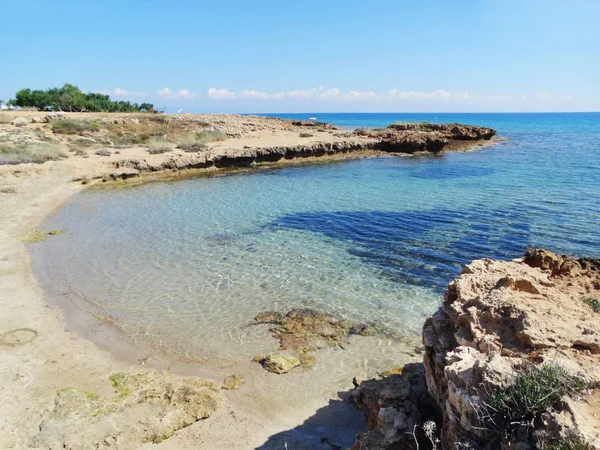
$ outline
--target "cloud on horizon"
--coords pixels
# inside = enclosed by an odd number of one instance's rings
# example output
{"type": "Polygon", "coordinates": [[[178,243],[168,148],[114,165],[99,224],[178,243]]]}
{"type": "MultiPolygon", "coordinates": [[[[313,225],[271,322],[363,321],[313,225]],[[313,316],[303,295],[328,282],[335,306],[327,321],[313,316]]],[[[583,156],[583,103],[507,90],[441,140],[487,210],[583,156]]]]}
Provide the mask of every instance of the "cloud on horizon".
{"type": "MultiPolygon", "coordinates": [[[[547,101],[553,98],[548,92],[539,92],[528,95],[524,94],[482,95],[472,94],[467,91],[459,92],[452,92],[444,90],[422,91],[404,91],[393,89],[378,93],[371,90],[367,91],[360,91],[354,90],[346,91],[336,88],[327,88],[319,87],[306,90],[298,90],[268,93],[262,91],[250,90],[232,91],[226,88],[220,88],[212,87],[206,91],[209,99],[221,101],[238,100],[268,100],[272,101],[283,100],[311,101],[350,102],[379,102],[384,103],[405,102],[426,103],[456,101],[467,102],[503,102],[519,100],[526,101],[533,99],[547,101]]],[[[566,93],[562,99],[571,100],[572,96],[566,93]]]]}
{"type": "Polygon", "coordinates": [[[95,92],[111,96],[117,98],[126,99],[134,97],[147,98],[185,99],[188,100],[196,98],[199,95],[187,89],[181,89],[175,92],[173,92],[170,88],[166,87],[156,91],[156,94],[150,94],[146,92],[136,91],[131,91],[121,88],[117,88],[113,90],[97,90],[95,92]]]}
{"type": "Polygon", "coordinates": [[[196,98],[198,94],[191,91],[187,89],[182,89],[175,92],[171,91],[171,88],[166,87],[157,91],[158,95],[162,97],[173,99],[192,99],[196,98]]]}

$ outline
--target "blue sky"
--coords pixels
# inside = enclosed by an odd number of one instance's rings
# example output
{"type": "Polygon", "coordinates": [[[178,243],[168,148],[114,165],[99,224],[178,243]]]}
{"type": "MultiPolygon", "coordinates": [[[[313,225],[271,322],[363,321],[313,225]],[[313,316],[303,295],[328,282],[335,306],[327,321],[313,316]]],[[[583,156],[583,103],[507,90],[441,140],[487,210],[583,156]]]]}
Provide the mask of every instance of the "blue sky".
{"type": "Polygon", "coordinates": [[[7,100],[20,88],[48,88],[70,82],[85,90],[106,92],[115,98],[167,106],[170,113],[180,109],[192,112],[265,112],[382,111],[399,112],[428,111],[600,111],[600,0],[370,0],[235,1],[127,0],[0,1],[3,21],[0,30],[3,67],[0,79],[0,98],[7,100]]]}

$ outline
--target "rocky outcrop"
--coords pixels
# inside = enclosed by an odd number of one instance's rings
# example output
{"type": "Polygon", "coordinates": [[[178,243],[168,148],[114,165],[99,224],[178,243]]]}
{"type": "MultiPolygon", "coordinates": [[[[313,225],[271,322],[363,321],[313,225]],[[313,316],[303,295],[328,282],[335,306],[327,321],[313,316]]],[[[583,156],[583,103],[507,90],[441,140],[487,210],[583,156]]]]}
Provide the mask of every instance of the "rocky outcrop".
{"type": "MultiPolygon", "coordinates": [[[[258,148],[228,149],[181,155],[176,155],[165,161],[155,164],[148,160],[128,159],[113,162],[114,169],[132,169],[138,173],[156,172],[170,170],[217,168],[231,168],[250,167],[262,163],[271,163],[283,160],[288,160],[300,158],[319,157],[331,155],[373,150],[376,144],[372,142],[364,142],[338,141],[340,142],[327,143],[319,142],[311,144],[292,146],[258,148]]],[[[125,174],[130,173],[124,170],[125,174]]]]}
{"type": "MultiPolygon", "coordinates": [[[[500,448],[523,449],[546,448],[550,445],[588,445],[580,448],[600,449],[600,314],[595,306],[600,298],[600,260],[588,259],[577,260],[540,249],[528,251],[522,259],[511,261],[477,260],[466,266],[461,276],[450,283],[441,308],[426,321],[423,330],[424,355],[422,376],[435,406],[423,408],[425,398],[419,390],[403,388],[402,395],[397,395],[396,404],[410,404],[419,410],[406,422],[407,412],[396,406],[395,418],[385,421],[369,422],[370,428],[386,435],[406,435],[401,445],[387,442],[378,447],[359,446],[354,448],[413,448],[415,437],[407,434],[411,424],[419,423],[423,416],[439,413],[442,419],[434,426],[441,430],[441,447],[445,449],[464,448],[500,448]],[[532,416],[511,418],[510,402],[503,397],[516,392],[527,402],[544,404],[551,394],[558,399],[539,409],[531,405],[532,416]],[[561,383],[560,376],[566,381],[560,387],[535,401],[535,392],[543,390],[544,384],[561,383]],[[509,410],[500,419],[495,418],[494,399],[500,399],[509,410]],[[523,392],[510,390],[516,386],[526,387],[523,392]],[[506,428],[499,430],[496,425],[502,422],[506,428]],[[543,375],[537,385],[534,376],[543,375]]],[[[374,406],[371,401],[368,415],[381,410],[381,401],[374,406]]],[[[431,448],[430,439],[421,438],[422,448],[431,448]]],[[[364,383],[354,391],[359,396],[364,383]]]]}
{"type": "Polygon", "coordinates": [[[496,130],[490,128],[478,126],[458,124],[459,123],[447,124],[441,124],[424,122],[418,123],[411,122],[409,123],[397,123],[389,125],[388,129],[403,131],[438,132],[448,139],[463,140],[489,140],[496,134],[496,130]]]}
{"type": "Polygon", "coordinates": [[[445,150],[461,151],[469,149],[472,145],[463,141],[488,141],[496,134],[496,130],[484,127],[458,124],[434,124],[425,122],[415,123],[399,123],[391,124],[387,128],[370,130],[364,129],[356,130],[355,133],[361,136],[379,139],[378,148],[387,152],[413,153],[418,152],[431,152],[435,153],[445,150]]]}

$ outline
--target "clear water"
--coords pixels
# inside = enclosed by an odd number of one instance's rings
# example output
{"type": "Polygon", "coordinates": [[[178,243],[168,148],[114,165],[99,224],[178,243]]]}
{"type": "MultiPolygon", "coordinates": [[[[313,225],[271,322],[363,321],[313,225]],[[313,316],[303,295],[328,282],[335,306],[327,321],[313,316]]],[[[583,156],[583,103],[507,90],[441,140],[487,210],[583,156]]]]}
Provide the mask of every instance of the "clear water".
{"type": "MultiPolygon", "coordinates": [[[[325,310],[350,319],[378,322],[417,342],[424,317],[438,307],[445,285],[459,274],[463,264],[480,257],[511,259],[521,256],[527,247],[542,247],[578,256],[600,256],[600,114],[314,114],[320,120],[351,128],[358,126],[379,127],[398,120],[422,120],[471,123],[494,127],[510,140],[477,152],[428,157],[397,157],[351,161],[326,165],[260,170],[244,174],[145,185],[131,189],[91,190],[80,194],[43,225],[49,229],[64,228],[69,231],[42,243],[48,274],[64,292],[77,293],[81,307],[108,317],[131,337],[170,353],[194,360],[238,361],[276,347],[263,328],[252,326],[253,317],[264,310],[307,307],[325,310]]],[[[380,339],[368,348],[362,343],[361,365],[384,366],[394,360],[394,344],[380,339]]]]}

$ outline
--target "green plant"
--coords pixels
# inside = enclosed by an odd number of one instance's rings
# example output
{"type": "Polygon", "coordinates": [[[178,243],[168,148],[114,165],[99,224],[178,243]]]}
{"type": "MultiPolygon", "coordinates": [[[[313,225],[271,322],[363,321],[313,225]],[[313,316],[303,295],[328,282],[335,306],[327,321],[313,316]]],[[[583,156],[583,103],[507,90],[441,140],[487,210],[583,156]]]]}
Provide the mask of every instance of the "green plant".
{"type": "Polygon", "coordinates": [[[599,300],[595,298],[585,298],[584,297],[583,302],[590,306],[594,312],[599,313],[600,313],[600,300],[599,300]]]}
{"type": "Polygon", "coordinates": [[[228,137],[224,133],[214,130],[209,130],[207,131],[201,131],[196,134],[198,141],[206,143],[225,140],[228,137]]]}
{"type": "Polygon", "coordinates": [[[554,442],[549,444],[546,448],[548,450],[589,450],[588,446],[577,441],[570,439],[562,439],[564,440],[554,442]]]}
{"type": "Polygon", "coordinates": [[[587,384],[584,379],[570,374],[562,367],[555,365],[545,365],[537,366],[527,363],[520,370],[513,382],[505,387],[496,389],[489,393],[477,407],[478,412],[483,426],[499,439],[508,439],[519,426],[530,425],[536,426],[541,414],[558,406],[565,395],[572,395],[586,388],[587,384]]]}
{"type": "Polygon", "coordinates": [[[199,140],[196,135],[192,134],[188,134],[178,138],[176,142],[177,142],[177,148],[181,149],[186,152],[198,152],[206,149],[207,147],[205,143],[199,140]]]}
{"type": "Polygon", "coordinates": [[[57,134],[66,134],[70,135],[74,134],[78,134],[85,131],[95,131],[99,128],[94,129],[94,127],[90,123],[80,120],[70,119],[61,120],[53,121],[51,125],[52,131],[57,134]]]}
{"type": "Polygon", "coordinates": [[[34,163],[43,163],[47,161],[67,158],[66,148],[64,146],[56,144],[39,143],[35,144],[31,144],[14,147],[6,146],[0,146],[0,165],[7,164],[34,163]]]}
{"type": "Polygon", "coordinates": [[[167,152],[172,150],[173,146],[166,138],[162,137],[154,137],[149,139],[146,143],[146,145],[150,154],[159,154],[167,152]]]}

